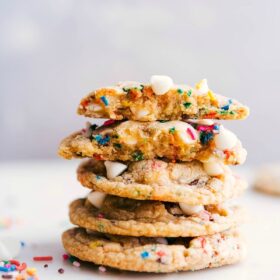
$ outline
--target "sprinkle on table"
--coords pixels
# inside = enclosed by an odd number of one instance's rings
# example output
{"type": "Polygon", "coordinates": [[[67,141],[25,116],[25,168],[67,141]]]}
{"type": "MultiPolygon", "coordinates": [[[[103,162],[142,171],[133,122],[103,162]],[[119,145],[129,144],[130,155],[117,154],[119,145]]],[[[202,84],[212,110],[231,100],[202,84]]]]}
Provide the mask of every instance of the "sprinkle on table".
{"type": "Polygon", "coordinates": [[[63,274],[64,273],[64,269],[63,268],[59,268],[58,271],[58,273],[63,274]]]}
{"type": "Polygon", "coordinates": [[[52,261],[53,259],[53,257],[51,256],[37,256],[33,257],[33,260],[36,261],[52,261]]]}
{"type": "Polygon", "coordinates": [[[105,106],[108,106],[109,104],[109,102],[106,96],[101,96],[100,98],[102,102],[103,102],[105,106]]]}

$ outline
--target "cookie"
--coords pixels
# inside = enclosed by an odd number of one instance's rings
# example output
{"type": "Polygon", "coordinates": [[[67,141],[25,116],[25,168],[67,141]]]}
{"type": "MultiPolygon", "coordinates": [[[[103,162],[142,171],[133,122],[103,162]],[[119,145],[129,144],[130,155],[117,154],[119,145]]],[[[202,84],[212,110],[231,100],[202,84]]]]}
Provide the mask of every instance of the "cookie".
{"type": "Polygon", "coordinates": [[[269,164],[262,167],[258,170],[254,185],[255,189],[262,192],[273,195],[280,195],[280,164],[269,164]]]}
{"type": "Polygon", "coordinates": [[[204,125],[191,124],[181,121],[159,122],[145,122],[125,121],[120,123],[106,124],[96,129],[91,125],[87,130],[81,131],[71,135],[62,141],[59,148],[59,155],[67,159],[78,157],[93,157],[103,160],[139,161],[140,160],[166,157],[171,160],[190,161],[196,159],[202,161],[207,161],[215,159],[219,159],[225,163],[234,165],[241,164],[246,160],[246,150],[242,148],[241,143],[234,134],[220,125],[216,124],[208,126],[204,125]]]}
{"type": "Polygon", "coordinates": [[[237,196],[244,191],[248,184],[245,181],[233,175],[229,168],[224,165],[224,174],[217,176],[212,176],[208,175],[204,168],[202,163],[197,161],[182,163],[173,163],[160,160],[147,160],[127,163],[128,169],[117,177],[108,180],[105,164],[104,162],[92,159],[86,161],[80,165],[77,171],[78,179],[82,185],[88,188],[117,196],[126,197],[139,200],[156,200],[174,202],[183,202],[190,205],[197,205],[218,204],[226,200],[237,196]]]}
{"type": "Polygon", "coordinates": [[[70,206],[70,219],[72,223],[83,228],[100,232],[118,235],[158,237],[188,237],[213,234],[219,232],[224,231],[235,226],[243,220],[243,212],[241,208],[237,206],[228,207],[221,205],[214,205],[194,207],[194,213],[189,214],[177,203],[169,203],[157,201],[145,201],[135,200],[107,195],[101,207],[98,208],[94,206],[86,199],[79,199],[72,202],[70,206]]]}
{"type": "Polygon", "coordinates": [[[149,272],[162,273],[192,270],[197,270],[221,266],[236,263],[243,259],[246,252],[245,244],[237,231],[229,231],[208,236],[204,236],[193,238],[171,238],[165,239],[161,238],[133,237],[98,234],[92,232],[87,234],[86,230],[79,228],[76,228],[65,231],[62,237],[63,246],[67,252],[83,261],[91,262],[95,264],[109,266],[117,269],[142,272],[149,272]]]}
{"type": "Polygon", "coordinates": [[[233,120],[238,120],[245,119],[249,114],[249,109],[238,101],[213,93],[210,89],[198,90],[186,85],[173,85],[166,90],[163,94],[159,95],[155,87],[149,84],[142,84],[135,82],[125,82],[117,84],[117,86],[101,88],[90,93],[89,95],[82,99],[78,108],[78,114],[93,118],[107,118],[117,120],[123,120],[127,119],[131,120],[140,121],[171,120],[194,119],[210,119],[233,120]]]}

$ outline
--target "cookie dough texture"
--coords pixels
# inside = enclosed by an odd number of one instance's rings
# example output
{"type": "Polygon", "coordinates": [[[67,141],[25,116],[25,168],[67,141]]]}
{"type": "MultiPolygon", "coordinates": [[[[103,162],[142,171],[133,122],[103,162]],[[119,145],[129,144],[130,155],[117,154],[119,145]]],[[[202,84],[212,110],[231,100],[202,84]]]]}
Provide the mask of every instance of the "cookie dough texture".
{"type": "Polygon", "coordinates": [[[108,195],[103,203],[102,207],[98,209],[90,204],[90,202],[84,199],[79,199],[72,202],[70,206],[70,219],[72,223],[83,228],[95,231],[119,235],[157,237],[177,237],[181,236],[186,237],[195,236],[208,235],[223,231],[236,226],[243,220],[243,212],[241,208],[236,206],[228,207],[221,205],[216,205],[206,206],[205,209],[195,214],[188,216],[182,212],[178,204],[170,203],[165,203],[157,201],[138,201],[130,199],[117,197],[108,195]]]}
{"type": "Polygon", "coordinates": [[[189,161],[194,160],[206,161],[211,158],[215,158],[221,160],[225,163],[234,165],[241,164],[245,161],[247,155],[246,150],[242,147],[241,142],[237,140],[236,145],[229,150],[223,151],[216,149],[213,139],[202,145],[199,135],[194,140],[190,139],[190,135],[187,133],[187,129],[179,130],[183,127],[191,127],[193,134],[197,133],[191,126],[183,122],[176,121],[167,123],[157,122],[153,122],[149,123],[145,122],[125,121],[115,124],[101,127],[93,131],[93,135],[89,137],[82,132],[75,133],[64,139],[61,143],[59,149],[59,155],[67,159],[85,157],[96,157],[102,160],[107,160],[136,161],[146,159],[160,158],[164,157],[173,160],[189,161]]]}
{"type": "Polygon", "coordinates": [[[161,244],[158,238],[117,236],[111,235],[103,235],[92,233],[88,234],[84,229],[79,228],[75,228],[65,231],[62,237],[64,248],[72,255],[84,261],[92,262],[99,265],[104,265],[123,270],[161,273],[192,270],[196,270],[221,266],[235,263],[243,259],[246,251],[242,239],[236,231],[230,231],[216,234],[209,236],[203,236],[195,238],[180,238],[168,239],[168,245],[161,244]]]}
{"type": "Polygon", "coordinates": [[[99,161],[92,159],[86,161],[79,166],[77,173],[78,179],[84,187],[122,197],[126,197],[139,200],[156,200],[174,202],[183,202],[190,205],[197,205],[218,204],[230,198],[236,197],[242,193],[247,186],[245,181],[233,175],[229,168],[225,166],[224,174],[219,177],[212,177],[208,175],[203,168],[203,164],[197,161],[182,163],[173,163],[160,160],[147,160],[128,163],[128,170],[111,180],[106,178],[106,169],[103,161],[99,161]]]}
{"type": "Polygon", "coordinates": [[[254,185],[255,189],[261,192],[273,195],[280,195],[280,164],[268,164],[260,168],[257,172],[257,176],[256,176],[254,185]]]}
{"type": "Polygon", "coordinates": [[[150,85],[138,85],[134,86],[119,86],[102,88],[92,92],[86,97],[82,99],[78,108],[78,113],[87,117],[98,118],[107,118],[117,120],[122,120],[127,119],[139,121],[171,120],[192,119],[209,119],[236,120],[245,119],[249,113],[249,109],[238,101],[229,99],[223,96],[217,94],[211,93],[202,94],[196,90],[186,85],[176,87],[170,90],[166,94],[160,95],[156,95],[153,91],[150,85]]]}

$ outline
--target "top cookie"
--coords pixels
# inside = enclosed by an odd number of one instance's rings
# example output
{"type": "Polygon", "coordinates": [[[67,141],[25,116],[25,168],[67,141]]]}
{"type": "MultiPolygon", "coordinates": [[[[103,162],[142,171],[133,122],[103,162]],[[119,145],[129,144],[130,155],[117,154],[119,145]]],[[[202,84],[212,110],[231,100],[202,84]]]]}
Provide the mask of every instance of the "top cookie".
{"type": "Polygon", "coordinates": [[[152,76],[150,84],[143,84],[136,82],[127,82],[119,83],[115,86],[101,88],[94,91],[81,100],[78,110],[78,114],[88,117],[99,118],[107,118],[115,120],[122,120],[126,119],[138,121],[173,120],[196,119],[207,119],[238,120],[245,119],[249,114],[249,109],[237,101],[214,93],[209,88],[205,79],[198,83],[195,88],[185,85],[174,85],[172,79],[166,76],[152,76]]]}

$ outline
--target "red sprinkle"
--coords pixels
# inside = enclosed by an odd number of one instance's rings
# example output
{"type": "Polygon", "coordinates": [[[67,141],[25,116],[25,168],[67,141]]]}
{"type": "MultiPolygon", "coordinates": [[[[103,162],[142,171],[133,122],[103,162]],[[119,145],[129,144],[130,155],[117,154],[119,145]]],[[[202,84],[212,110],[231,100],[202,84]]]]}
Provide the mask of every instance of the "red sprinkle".
{"type": "Polygon", "coordinates": [[[17,271],[21,271],[25,270],[27,266],[26,263],[22,263],[20,266],[16,266],[17,271]]]}
{"type": "Polygon", "coordinates": [[[52,261],[53,259],[53,257],[51,256],[37,256],[33,257],[33,260],[36,261],[52,261]]]}
{"type": "Polygon", "coordinates": [[[68,260],[69,259],[69,255],[65,254],[62,255],[63,260],[68,260]]]}
{"type": "Polygon", "coordinates": [[[110,119],[106,121],[105,121],[102,126],[107,126],[115,123],[115,120],[110,119]]]}
{"type": "Polygon", "coordinates": [[[190,136],[192,140],[195,140],[195,137],[192,130],[189,128],[187,128],[187,132],[190,136]]]}
{"type": "Polygon", "coordinates": [[[89,101],[88,100],[84,100],[81,102],[81,106],[86,107],[89,103],[89,101]]]}
{"type": "Polygon", "coordinates": [[[63,268],[59,268],[58,271],[61,275],[62,274],[64,273],[64,269],[63,268]]]}
{"type": "Polygon", "coordinates": [[[97,217],[100,218],[104,218],[105,217],[103,213],[98,213],[97,217]]]}
{"type": "Polygon", "coordinates": [[[159,251],[158,250],[157,255],[161,257],[164,256],[165,256],[165,252],[163,251],[159,251]]]}
{"type": "Polygon", "coordinates": [[[102,160],[103,159],[101,155],[93,154],[93,158],[97,160],[102,160]]]}
{"type": "Polygon", "coordinates": [[[229,159],[231,155],[231,152],[227,150],[224,150],[224,154],[226,155],[226,159],[229,159]]]}
{"type": "Polygon", "coordinates": [[[18,266],[20,266],[20,262],[16,260],[13,259],[9,261],[11,265],[12,264],[18,266]]]}

